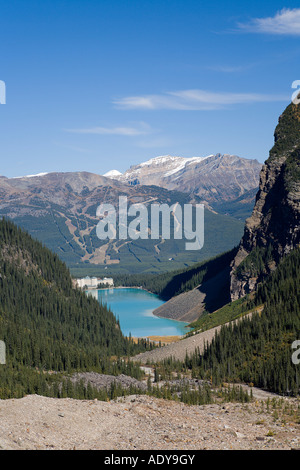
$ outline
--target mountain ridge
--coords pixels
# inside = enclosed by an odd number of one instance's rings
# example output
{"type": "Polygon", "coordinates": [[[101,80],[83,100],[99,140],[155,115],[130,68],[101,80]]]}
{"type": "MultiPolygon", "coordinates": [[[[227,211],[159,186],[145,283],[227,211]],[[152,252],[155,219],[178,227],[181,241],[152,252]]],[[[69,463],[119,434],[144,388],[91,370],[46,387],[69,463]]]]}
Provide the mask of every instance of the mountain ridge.
{"type": "Polygon", "coordinates": [[[202,260],[229,249],[237,243],[242,229],[242,222],[236,220],[232,217],[214,213],[208,206],[206,210],[206,233],[207,241],[201,253],[184,252],[184,240],[106,240],[97,238],[96,227],[98,223],[97,208],[102,203],[112,204],[118,210],[119,196],[127,196],[128,204],[143,203],[148,207],[152,203],[164,203],[171,205],[175,203],[186,204],[200,203],[200,198],[195,195],[167,189],[152,185],[128,185],[116,180],[88,172],[56,172],[19,178],[0,178],[0,215],[10,218],[57,253],[69,266],[81,263],[82,268],[93,265],[117,269],[151,269],[155,271],[167,270],[202,260]],[[216,231],[217,227],[222,227],[222,236],[216,231]],[[174,263],[172,267],[170,257],[174,263]]]}
{"type": "Polygon", "coordinates": [[[259,175],[262,165],[255,159],[247,159],[228,154],[219,154],[213,155],[213,154],[203,157],[193,157],[189,158],[169,155],[156,157],[150,159],[137,165],[133,165],[122,174],[111,174],[110,178],[132,185],[149,185],[154,184],[171,190],[175,189],[190,194],[195,194],[208,203],[222,202],[232,200],[242,196],[245,192],[258,187],[259,175]]]}

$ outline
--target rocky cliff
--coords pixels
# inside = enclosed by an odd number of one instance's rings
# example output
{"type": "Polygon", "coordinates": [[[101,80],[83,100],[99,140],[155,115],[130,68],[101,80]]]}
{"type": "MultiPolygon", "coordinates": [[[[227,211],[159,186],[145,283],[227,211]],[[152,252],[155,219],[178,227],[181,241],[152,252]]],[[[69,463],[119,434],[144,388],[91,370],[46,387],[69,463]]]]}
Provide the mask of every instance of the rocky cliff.
{"type": "Polygon", "coordinates": [[[231,279],[231,299],[235,300],[253,291],[259,282],[274,269],[281,258],[299,245],[300,241],[300,229],[299,225],[300,217],[300,106],[291,103],[280,117],[274,134],[275,143],[260,173],[260,183],[252,216],[246,220],[243,236],[236,256],[232,264],[231,279]]]}

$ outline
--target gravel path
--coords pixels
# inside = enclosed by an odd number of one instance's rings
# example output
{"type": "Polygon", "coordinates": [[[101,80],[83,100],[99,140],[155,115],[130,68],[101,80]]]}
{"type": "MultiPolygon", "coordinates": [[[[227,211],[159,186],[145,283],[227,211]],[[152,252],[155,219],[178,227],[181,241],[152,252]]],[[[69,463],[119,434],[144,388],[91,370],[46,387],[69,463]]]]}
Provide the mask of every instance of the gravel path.
{"type": "Polygon", "coordinates": [[[262,412],[260,403],[215,405],[189,406],[181,403],[144,396],[131,396],[110,402],[84,401],[69,399],[57,399],[31,395],[20,399],[0,401],[0,449],[10,450],[42,450],[46,449],[65,450],[77,449],[90,450],[187,450],[206,449],[210,450],[237,449],[290,449],[299,447],[300,425],[293,422],[283,422],[279,419],[275,420],[272,413],[262,412]]]}

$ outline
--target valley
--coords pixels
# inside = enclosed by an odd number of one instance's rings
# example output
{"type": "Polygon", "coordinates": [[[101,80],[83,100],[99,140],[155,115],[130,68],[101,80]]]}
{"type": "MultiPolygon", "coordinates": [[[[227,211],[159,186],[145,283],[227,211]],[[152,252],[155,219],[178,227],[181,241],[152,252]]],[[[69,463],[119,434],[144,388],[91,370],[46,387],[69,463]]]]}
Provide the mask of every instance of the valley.
{"type": "MultiPolygon", "coordinates": [[[[298,445],[299,419],[299,379],[296,365],[291,360],[290,348],[299,331],[299,300],[300,258],[298,234],[299,187],[298,128],[297,109],[291,104],[282,115],[275,133],[276,143],[260,173],[260,183],[251,217],[245,223],[230,215],[219,214],[205,201],[206,243],[210,247],[202,259],[193,262],[183,253],[185,260],[174,269],[155,270],[152,249],[161,263],[163,248],[174,261],[183,251],[167,240],[155,241],[147,254],[145,247],[150,240],[112,242],[107,248],[90,235],[98,222],[93,214],[99,201],[114,202],[122,193],[132,202],[184,202],[199,201],[198,196],[150,185],[128,184],[109,178],[85,173],[49,174],[1,181],[3,194],[1,209],[7,216],[0,222],[0,315],[1,337],[7,346],[7,363],[0,370],[0,411],[6,416],[13,398],[27,403],[27,418],[31,424],[32,434],[25,439],[19,436],[14,420],[19,418],[18,407],[4,419],[4,434],[0,435],[0,444],[5,448],[58,448],[105,447],[97,424],[106,406],[128,423],[140,423],[138,416],[148,416],[150,426],[142,441],[135,433],[128,442],[122,432],[118,435],[122,443],[108,442],[118,448],[146,449],[154,445],[158,448],[229,448],[244,449],[291,448],[298,445]],[[110,260],[117,260],[113,277],[115,287],[123,287],[120,292],[138,286],[139,292],[162,299],[159,305],[150,308],[158,320],[185,321],[191,330],[177,339],[173,333],[164,337],[162,327],[153,334],[127,334],[108,302],[95,291],[90,296],[74,285],[70,267],[82,275],[87,268],[90,275],[103,263],[106,275],[113,272],[107,257],[109,251],[110,260]],[[38,241],[48,229],[50,219],[58,231],[52,241],[56,244],[58,232],[65,242],[58,249],[67,246],[82,259],[73,265],[72,256],[66,265],[59,255],[38,241]],[[79,443],[76,434],[69,434],[65,443],[56,441],[71,416],[81,429],[97,432],[97,442],[91,436],[79,443]],[[181,423],[182,415],[197,417],[197,432],[178,431],[176,440],[172,434],[176,427],[169,415],[171,409],[181,423]],[[61,426],[55,436],[43,429],[35,414],[36,406],[44,407],[46,427],[52,428],[57,417],[61,426]],[[160,443],[151,435],[153,426],[162,425],[155,414],[158,409],[161,417],[171,426],[160,443]],[[90,428],[84,417],[86,402],[92,407],[102,406],[94,410],[95,423],[90,428]],[[205,436],[199,423],[210,422],[211,412],[223,427],[209,426],[209,436],[205,436]],[[126,245],[136,260],[126,265],[120,254],[126,245]],[[13,223],[20,220],[30,225],[31,235],[13,223]],[[287,142],[285,129],[296,128],[296,137],[287,142]],[[244,228],[244,235],[232,230],[234,223],[244,228]],[[286,222],[278,229],[276,222],[278,215],[286,222]],[[16,429],[12,439],[6,439],[12,425],[16,429]],[[225,409],[230,416],[223,419],[225,409]],[[151,258],[151,269],[146,257],[151,258]],[[227,235],[229,244],[225,250],[227,235]]],[[[105,422],[117,427],[118,420],[111,422],[110,411],[105,412],[105,422]]],[[[130,314],[136,301],[131,300],[130,314]]],[[[18,432],[24,433],[22,422],[18,432]]]]}
{"type": "Polygon", "coordinates": [[[277,2],[185,1],[14,0],[3,3],[0,16],[1,62],[0,107],[0,450],[99,450],[100,464],[139,468],[145,465],[203,465],[202,451],[221,451],[222,464],[225,450],[300,450],[300,82],[297,78],[300,29],[300,7],[277,2]]]}

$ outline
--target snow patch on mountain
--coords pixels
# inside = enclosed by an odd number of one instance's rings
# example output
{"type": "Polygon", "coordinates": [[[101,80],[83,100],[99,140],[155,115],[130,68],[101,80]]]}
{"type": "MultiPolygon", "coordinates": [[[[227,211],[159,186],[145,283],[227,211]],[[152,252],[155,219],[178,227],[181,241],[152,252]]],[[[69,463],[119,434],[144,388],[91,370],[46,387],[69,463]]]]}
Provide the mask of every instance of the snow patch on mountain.
{"type": "Polygon", "coordinates": [[[206,159],[213,156],[214,155],[208,155],[210,156],[202,157],[198,157],[184,158],[182,157],[180,162],[178,162],[178,165],[174,168],[164,174],[165,177],[171,176],[180,171],[185,169],[186,167],[187,166],[193,163],[196,163],[201,162],[206,159]]]}
{"type": "Polygon", "coordinates": [[[103,175],[104,177],[113,178],[123,175],[122,174],[120,171],[116,170],[111,170],[109,171],[103,175]]]}
{"type": "Polygon", "coordinates": [[[31,178],[39,177],[44,176],[50,173],[39,173],[37,174],[29,175],[17,177],[12,177],[12,179],[16,179],[31,178]]]}
{"type": "Polygon", "coordinates": [[[175,161],[182,160],[183,158],[184,157],[165,155],[167,156],[160,156],[152,158],[145,162],[140,163],[138,166],[142,167],[145,166],[159,165],[163,165],[167,163],[171,163],[175,161]]]}
{"type": "Polygon", "coordinates": [[[216,202],[217,201],[232,200],[244,194],[245,192],[258,187],[259,181],[259,174],[262,166],[257,160],[241,158],[235,155],[217,153],[204,156],[185,157],[166,155],[155,157],[141,163],[133,165],[122,174],[114,171],[108,173],[111,178],[132,186],[139,185],[150,185],[159,186],[166,189],[189,193],[193,192],[203,200],[216,202]]]}
{"type": "Polygon", "coordinates": [[[128,170],[123,174],[115,170],[110,171],[103,176],[119,179],[119,178],[123,181],[130,180],[135,177],[138,177],[141,173],[145,174],[145,170],[147,173],[147,168],[157,171],[161,167],[162,172],[161,177],[167,177],[171,176],[180,171],[185,169],[189,164],[201,162],[206,159],[214,156],[215,155],[210,155],[203,157],[195,157],[187,158],[178,156],[164,155],[162,156],[158,156],[136,165],[131,166],[129,170],[128,170]]]}

